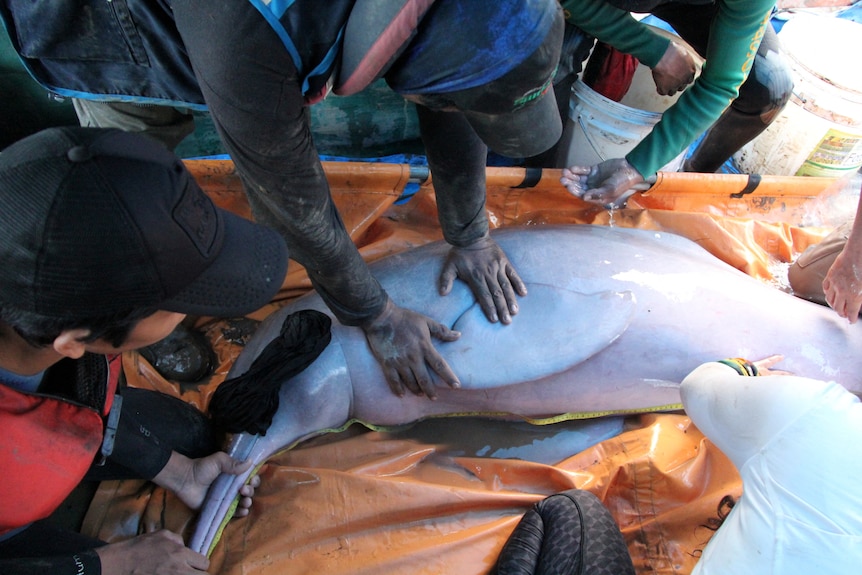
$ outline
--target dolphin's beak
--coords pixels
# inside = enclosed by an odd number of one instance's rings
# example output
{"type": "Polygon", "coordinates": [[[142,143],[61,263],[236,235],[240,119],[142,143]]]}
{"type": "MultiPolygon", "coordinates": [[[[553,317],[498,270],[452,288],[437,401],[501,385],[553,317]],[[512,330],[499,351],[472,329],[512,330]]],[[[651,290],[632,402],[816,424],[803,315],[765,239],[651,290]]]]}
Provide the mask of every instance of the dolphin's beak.
{"type": "MultiPolygon", "coordinates": [[[[238,501],[239,490],[257,470],[257,466],[253,466],[239,475],[220,474],[210,487],[199,514],[194,532],[189,543],[189,548],[208,557],[211,549],[217,541],[225,524],[232,518],[238,501]]],[[[248,459],[260,436],[245,434],[237,434],[232,440],[227,450],[228,454],[235,459],[244,461],[248,459]]]]}

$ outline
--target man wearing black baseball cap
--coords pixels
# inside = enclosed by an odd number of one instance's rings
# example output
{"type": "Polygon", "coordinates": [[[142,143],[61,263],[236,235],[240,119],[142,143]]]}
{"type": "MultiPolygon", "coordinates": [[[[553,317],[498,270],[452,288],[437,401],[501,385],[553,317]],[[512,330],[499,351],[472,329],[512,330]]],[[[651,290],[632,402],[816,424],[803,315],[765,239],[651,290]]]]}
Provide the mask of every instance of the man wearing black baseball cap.
{"type": "MultiPolygon", "coordinates": [[[[269,302],[282,284],[287,264],[286,245],[278,233],[215,207],[175,156],[144,137],[109,129],[55,128],[30,136],[0,152],[0,339],[0,554],[0,573],[49,573],[204,573],[208,560],[184,547],[180,536],[164,531],[109,545],[52,527],[44,522],[83,478],[143,477],[171,490],[191,508],[199,505],[217,474],[243,472],[246,466],[217,450],[218,441],[204,416],[183,402],[154,392],[129,388],[117,393],[120,352],[148,345],[167,335],[188,314],[224,316],[246,314],[269,302]]],[[[254,484],[246,486],[242,506],[247,512],[254,484]]]]}

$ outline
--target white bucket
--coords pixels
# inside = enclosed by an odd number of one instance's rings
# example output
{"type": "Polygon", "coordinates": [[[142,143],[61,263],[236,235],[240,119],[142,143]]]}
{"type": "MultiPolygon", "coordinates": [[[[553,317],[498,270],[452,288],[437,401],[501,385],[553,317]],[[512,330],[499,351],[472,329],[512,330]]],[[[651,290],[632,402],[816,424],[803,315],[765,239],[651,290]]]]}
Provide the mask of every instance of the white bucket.
{"type": "Polygon", "coordinates": [[[862,47],[862,25],[848,20],[822,15],[798,14],[785,23],[778,35],[792,71],[795,86],[790,102],[768,128],[734,155],[734,161],[742,172],[777,175],[800,176],[841,177],[859,169],[862,164],[862,77],[856,63],[862,47]]]}
{"type": "MultiPolygon", "coordinates": [[[[675,103],[681,93],[671,96],[658,95],[649,67],[639,64],[634,74],[630,88],[619,103],[598,93],[579,79],[573,85],[569,108],[569,116],[561,138],[558,167],[590,166],[608,159],[623,157],[648,135],[661,118],[663,112],[675,103]]],[[[685,150],[663,167],[661,171],[678,171],[685,158],[685,150]]],[[[699,58],[683,41],[663,30],[650,26],[657,33],[671,37],[677,42],[686,46],[698,60],[699,58]]]]}

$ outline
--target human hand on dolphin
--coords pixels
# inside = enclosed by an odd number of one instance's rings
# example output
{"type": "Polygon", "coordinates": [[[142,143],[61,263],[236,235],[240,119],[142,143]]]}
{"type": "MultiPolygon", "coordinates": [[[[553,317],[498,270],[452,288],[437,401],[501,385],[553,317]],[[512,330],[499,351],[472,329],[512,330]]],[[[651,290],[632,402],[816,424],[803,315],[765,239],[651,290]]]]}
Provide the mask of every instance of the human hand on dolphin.
{"type": "MultiPolygon", "coordinates": [[[[201,458],[189,458],[177,452],[172,452],[167,465],[153,478],[153,482],[171,491],[191,509],[199,509],[210,487],[220,474],[240,475],[251,467],[251,461],[241,461],[234,459],[224,452],[219,451],[201,458]]],[[[260,476],[254,475],[240,490],[240,499],[234,517],[242,517],[248,515],[256,488],[260,485],[260,476]]]]}
{"type": "Polygon", "coordinates": [[[518,304],[515,295],[526,296],[527,288],[501,248],[487,235],[467,247],[452,247],[447,256],[440,278],[439,291],[444,296],[450,293],[456,276],[467,283],[488,320],[492,322],[500,321],[505,324],[511,323],[511,316],[518,313],[518,304]]]}
{"type": "Polygon", "coordinates": [[[577,197],[586,201],[599,204],[607,208],[623,208],[628,198],[637,191],[648,190],[651,184],[624,158],[617,158],[604,161],[591,167],[583,166],[574,166],[563,169],[560,181],[567,190],[577,197]]]}
{"type": "Polygon", "coordinates": [[[406,389],[417,395],[423,395],[435,400],[437,396],[435,384],[431,371],[437,374],[443,382],[454,388],[460,387],[460,382],[448,364],[436,350],[431,340],[432,336],[443,341],[454,341],[460,337],[460,332],[452,330],[440,323],[414,311],[397,306],[389,299],[382,313],[362,326],[372,353],[381,365],[389,387],[399,397],[403,396],[406,389]]]}
{"type": "MultiPolygon", "coordinates": [[[[206,574],[210,561],[205,555],[186,546],[181,536],[166,529],[162,529],[155,532],[136,536],[120,542],[111,543],[97,548],[102,573],[154,575],[175,574],[206,574]]],[[[154,483],[171,491],[184,503],[192,509],[200,509],[211,484],[222,474],[239,475],[249,470],[253,462],[235,460],[226,453],[220,451],[201,458],[189,458],[174,451],[165,466],[153,479],[154,483]]],[[[242,517],[248,515],[254,493],[260,482],[259,476],[255,475],[239,489],[239,502],[234,517],[242,517]]]]}
{"type": "Polygon", "coordinates": [[[752,362],[756,368],[758,375],[762,376],[775,375],[794,375],[790,372],[784,370],[772,369],[772,367],[784,360],[784,355],[776,354],[752,362]]]}
{"type": "Polygon", "coordinates": [[[850,241],[854,239],[855,231],[855,223],[854,229],[844,249],[838,255],[830,267],[822,283],[825,299],[828,305],[841,317],[846,319],[852,324],[856,322],[862,309],[862,278],[859,273],[862,254],[850,241]]]}

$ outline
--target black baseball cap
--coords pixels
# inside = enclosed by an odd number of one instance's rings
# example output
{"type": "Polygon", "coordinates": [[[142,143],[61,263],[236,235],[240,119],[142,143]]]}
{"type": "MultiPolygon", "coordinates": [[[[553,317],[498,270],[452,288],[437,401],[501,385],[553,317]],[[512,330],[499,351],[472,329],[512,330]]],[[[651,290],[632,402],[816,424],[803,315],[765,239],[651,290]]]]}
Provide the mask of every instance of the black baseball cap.
{"type": "Polygon", "coordinates": [[[534,156],[545,151],[557,143],[562,133],[562,120],[553,89],[553,81],[559,61],[565,26],[562,9],[557,4],[556,15],[541,45],[519,65],[503,76],[485,85],[445,95],[464,114],[474,130],[489,148],[500,155],[517,158],[534,156]]]}
{"type": "Polygon", "coordinates": [[[286,272],[288,255],[286,246],[279,233],[214,206],[179,159],[152,139],[114,129],[62,127],[48,129],[21,140],[0,153],[0,305],[44,316],[66,319],[89,319],[146,307],[203,316],[234,316],[251,312],[268,303],[280,288],[286,272]]]}

